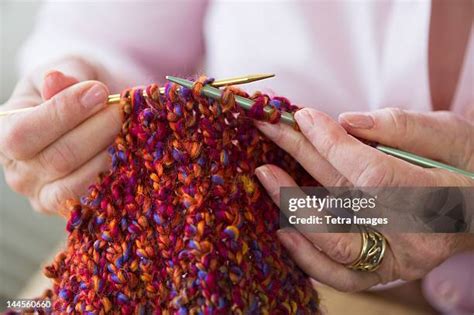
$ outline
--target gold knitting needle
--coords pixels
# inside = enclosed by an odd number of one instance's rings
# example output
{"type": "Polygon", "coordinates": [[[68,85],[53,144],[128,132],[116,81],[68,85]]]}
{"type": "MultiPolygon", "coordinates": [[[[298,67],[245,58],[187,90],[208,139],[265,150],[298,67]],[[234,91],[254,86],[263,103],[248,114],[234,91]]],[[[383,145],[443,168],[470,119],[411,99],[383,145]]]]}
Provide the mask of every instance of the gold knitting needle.
{"type": "MultiPolygon", "coordinates": [[[[215,81],[211,83],[212,86],[217,88],[230,85],[234,85],[245,84],[273,77],[276,75],[274,74],[253,74],[251,75],[228,78],[215,81]]],[[[120,94],[109,95],[108,102],[109,104],[119,102],[120,100],[120,94]]],[[[159,91],[161,95],[165,93],[165,87],[160,87],[159,91]]],[[[143,91],[143,96],[146,96],[146,91],[143,91]]]]}
{"type": "MultiPolygon", "coordinates": [[[[404,160],[410,163],[428,168],[436,168],[443,169],[469,177],[474,180],[474,173],[467,171],[436,161],[407,152],[379,144],[374,147],[382,152],[404,160]]],[[[222,95],[222,91],[209,85],[205,85],[201,91],[202,94],[208,97],[219,100],[222,95]]],[[[238,105],[244,109],[249,110],[255,102],[250,99],[236,95],[235,100],[238,105]]],[[[166,79],[177,84],[189,88],[193,88],[194,82],[181,78],[170,76],[166,76],[166,79]]],[[[281,112],[281,121],[292,126],[296,126],[296,122],[292,114],[287,112],[281,112]]],[[[268,106],[263,109],[267,114],[271,113],[272,108],[268,106]]]]}
{"type": "MultiPolygon", "coordinates": [[[[273,77],[276,75],[272,74],[252,74],[250,75],[221,79],[222,80],[217,80],[211,83],[212,86],[217,88],[229,85],[234,85],[245,84],[273,77]]],[[[36,107],[29,107],[25,108],[17,109],[8,111],[0,112],[0,116],[4,116],[17,113],[28,112],[34,109],[36,107]]],[[[115,104],[120,102],[120,94],[113,94],[108,96],[107,104],[115,104]]],[[[159,90],[160,94],[164,94],[166,88],[162,87],[159,90]]],[[[146,91],[143,91],[143,96],[146,96],[146,91]]]]}

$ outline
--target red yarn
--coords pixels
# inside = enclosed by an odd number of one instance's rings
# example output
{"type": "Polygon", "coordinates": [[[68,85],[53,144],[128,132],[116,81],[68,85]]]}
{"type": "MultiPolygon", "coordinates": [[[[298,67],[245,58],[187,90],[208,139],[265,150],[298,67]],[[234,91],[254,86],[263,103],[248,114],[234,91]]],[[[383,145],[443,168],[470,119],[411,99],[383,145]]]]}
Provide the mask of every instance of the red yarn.
{"type": "Polygon", "coordinates": [[[312,185],[316,184],[297,162],[261,134],[254,126],[251,118],[268,119],[275,124],[279,120],[280,110],[295,111],[286,98],[272,98],[259,93],[255,94],[256,105],[247,113],[235,105],[234,94],[249,96],[236,88],[227,88],[220,102],[199,95],[206,78],[202,76],[191,90],[168,84],[164,96],[160,96],[156,85],[147,86],[145,98],[140,87],[128,90],[121,95],[125,118],[121,132],[110,149],[113,166],[80,202],[70,202],[71,215],[67,225],[69,235],[67,247],[45,271],[54,283],[52,294],[54,312],[60,313],[185,314],[318,314],[318,298],[307,278],[290,259],[274,234],[278,228],[279,211],[253,174],[255,168],[266,163],[276,164],[286,170],[301,184],[312,185]],[[271,106],[275,109],[267,116],[263,111],[263,106],[271,106]]]}

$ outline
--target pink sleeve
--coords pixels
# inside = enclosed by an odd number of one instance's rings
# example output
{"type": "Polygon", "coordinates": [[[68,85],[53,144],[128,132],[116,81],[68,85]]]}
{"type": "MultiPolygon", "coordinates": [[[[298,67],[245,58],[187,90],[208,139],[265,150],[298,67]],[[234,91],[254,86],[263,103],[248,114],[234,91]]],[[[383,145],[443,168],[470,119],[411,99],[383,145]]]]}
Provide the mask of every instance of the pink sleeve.
{"type": "Polygon", "coordinates": [[[113,91],[132,85],[143,85],[153,81],[162,82],[165,74],[179,74],[184,75],[196,72],[203,55],[204,49],[202,30],[204,15],[207,5],[207,0],[187,1],[163,1],[144,2],[119,1],[109,2],[104,1],[88,2],[84,1],[64,2],[46,2],[40,10],[36,27],[24,46],[20,58],[20,72],[26,73],[38,66],[43,65],[68,55],[77,55],[99,63],[105,68],[109,78],[114,78],[108,82],[113,91]]]}

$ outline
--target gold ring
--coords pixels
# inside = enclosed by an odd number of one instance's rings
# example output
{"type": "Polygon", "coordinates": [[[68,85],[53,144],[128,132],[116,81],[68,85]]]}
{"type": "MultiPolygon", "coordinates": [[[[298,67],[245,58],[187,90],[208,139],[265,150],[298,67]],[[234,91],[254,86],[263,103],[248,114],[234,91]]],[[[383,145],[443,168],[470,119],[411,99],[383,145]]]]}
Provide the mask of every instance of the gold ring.
{"type": "Polygon", "coordinates": [[[369,272],[373,272],[379,268],[384,256],[387,245],[387,242],[384,236],[376,230],[366,226],[358,226],[361,232],[362,242],[362,247],[359,256],[353,263],[346,266],[351,269],[356,270],[369,272]]]}

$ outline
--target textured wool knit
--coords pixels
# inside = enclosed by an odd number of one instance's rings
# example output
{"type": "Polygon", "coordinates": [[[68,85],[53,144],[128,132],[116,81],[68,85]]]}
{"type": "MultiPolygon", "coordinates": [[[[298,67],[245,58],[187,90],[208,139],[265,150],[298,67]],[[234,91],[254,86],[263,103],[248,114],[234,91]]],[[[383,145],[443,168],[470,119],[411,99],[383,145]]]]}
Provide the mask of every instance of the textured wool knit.
{"type": "Polygon", "coordinates": [[[282,167],[301,184],[312,185],[316,184],[295,160],[262,135],[253,125],[253,119],[266,119],[273,123],[279,122],[280,110],[293,112],[298,109],[286,99],[256,93],[251,96],[233,87],[227,87],[219,102],[199,95],[202,85],[212,81],[201,76],[192,90],[168,84],[164,95],[160,95],[157,85],[130,89],[122,93],[121,101],[124,113],[123,127],[110,150],[112,166],[89,191],[88,195],[77,201],[69,201],[70,217],[66,227],[69,234],[67,246],[45,270],[46,275],[53,280],[53,289],[47,293],[53,300],[53,313],[126,314],[319,314],[318,298],[306,276],[291,260],[276,236],[279,223],[279,211],[254,175],[255,168],[263,164],[271,163],[282,167]],[[234,94],[249,97],[257,102],[247,113],[235,104],[234,94]],[[269,116],[264,113],[264,106],[271,106],[274,110],[269,116]]]}

